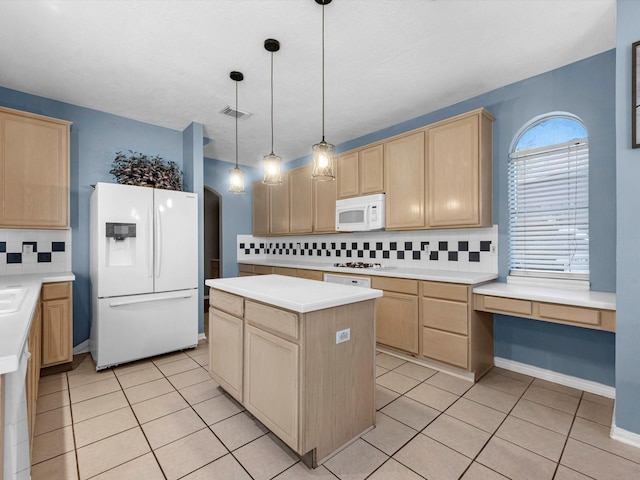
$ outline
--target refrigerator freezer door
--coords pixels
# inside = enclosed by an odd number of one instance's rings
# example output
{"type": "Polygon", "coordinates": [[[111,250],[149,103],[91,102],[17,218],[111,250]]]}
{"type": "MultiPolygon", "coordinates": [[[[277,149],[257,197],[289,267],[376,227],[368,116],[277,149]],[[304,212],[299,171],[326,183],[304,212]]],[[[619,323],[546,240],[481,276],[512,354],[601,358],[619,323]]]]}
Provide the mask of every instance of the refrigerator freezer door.
{"type": "Polygon", "coordinates": [[[193,193],[155,189],[154,193],[155,199],[155,292],[162,292],[185,289],[198,288],[198,201],[197,194],[193,193]]]}

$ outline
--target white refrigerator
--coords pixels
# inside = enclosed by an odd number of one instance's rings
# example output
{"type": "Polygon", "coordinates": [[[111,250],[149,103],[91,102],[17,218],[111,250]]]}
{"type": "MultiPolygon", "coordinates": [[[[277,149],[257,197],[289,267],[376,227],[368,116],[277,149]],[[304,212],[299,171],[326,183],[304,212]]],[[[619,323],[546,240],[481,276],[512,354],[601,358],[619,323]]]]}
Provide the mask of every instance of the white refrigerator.
{"type": "Polygon", "coordinates": [[[97,183],[90,199],[90,274],[92,286],[93,319],[91,329],[90,348],[97,370],[151,356],[196,346],[198,341],[198,243],[197,194],[107,183],[97,183]]]}

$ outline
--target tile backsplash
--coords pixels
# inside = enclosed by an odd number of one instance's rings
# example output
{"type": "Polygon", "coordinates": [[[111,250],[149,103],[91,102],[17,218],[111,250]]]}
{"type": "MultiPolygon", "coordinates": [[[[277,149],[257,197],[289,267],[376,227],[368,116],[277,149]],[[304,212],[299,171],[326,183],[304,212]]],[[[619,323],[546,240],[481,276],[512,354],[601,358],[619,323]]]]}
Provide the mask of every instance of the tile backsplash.
{"type": "Polygon", "coordinates": [[[71,230],[34,230],[12,229],[0,229],[0,275],[12,275],[72,271],[71,261],[71,230]]]}
{"type": "Polygon", "coordinates": [[[249,262],[253,260],[277,260],[292,261],[296,260],[306,263],[316,263],[320,266],[340,262],[354,262],[361,261],[396,267],[446,271],[460,271],[494,273],[498,272],[497,259],[498,230],[496,225],[490,228],[478,229],[460,229],[393,232],[389,231],[323,235],[285,236],[281,237],[254,237],[250,235],[237,235],[237,257],[239,262],[249,262]]]}

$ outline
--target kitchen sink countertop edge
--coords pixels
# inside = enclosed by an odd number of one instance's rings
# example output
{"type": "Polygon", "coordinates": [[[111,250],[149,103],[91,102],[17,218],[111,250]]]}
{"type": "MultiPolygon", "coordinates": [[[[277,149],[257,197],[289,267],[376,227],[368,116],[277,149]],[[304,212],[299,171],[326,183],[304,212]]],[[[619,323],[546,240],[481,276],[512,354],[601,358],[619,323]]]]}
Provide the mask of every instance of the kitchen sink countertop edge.
{"type": "MultiPolygon", "coordinates": [[[[324,264],[312,262],[296,261],[260,260],[243,260],[238,262],[239,264],[306,269],[349,275],[381,276],[420,280],[444,282],[472,285],[498,279],[498,273],[467,272],[435,270],[411,268],[395,267],[369,268],[357,268],[335,267],[331,264],[324,264]]],[[[376,260],[368,260],[374,264],[376,260]]]]}
{"type": "Polygon", "coordinates": [[[26,293],[21,303],[18,311],[0,315],[0,375],[10,373],[17,370],[21,356],[28,338],[32,318],[38,303],[42,283],[50,283],[71,281],[75,280],[75,275],[71,272],[52,272],[50,273],[0,276],[0,289],[19,286],[26,289],[26,293]]]}

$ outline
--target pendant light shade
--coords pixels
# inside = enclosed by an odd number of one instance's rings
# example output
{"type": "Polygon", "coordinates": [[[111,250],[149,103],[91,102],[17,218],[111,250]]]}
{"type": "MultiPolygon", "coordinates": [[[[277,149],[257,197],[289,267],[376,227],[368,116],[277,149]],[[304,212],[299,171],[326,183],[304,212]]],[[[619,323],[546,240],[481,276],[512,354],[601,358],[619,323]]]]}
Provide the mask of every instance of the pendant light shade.
{"type": "Polygon", "coordinates": [[[238,167],[238,87],[238,83],[243,80],[244,76],[241,72],[233,71],[230,74],[230,78],[236,82],[236,100],[235,111],[236,109],[235,120],[235,168],[229,171],[229,192],[236,194],[245,194],[244,172],[238,167]]]}
{"type": "Polygon", "coordinates": [[[313,165],[312,174],[312,179],[316,181],[331,181],[335,179],[334,170],[334,160],[335,146],[325,141],[324,131],[325,123],[325,112],[324,114],[325,104],[324,66],[325,58],[324,49],[325,45],[324,34],[325,26],[324,7],[329,4],[332,0],[315,0],[316,3],[322,6],[322,141],[312,146],[313,165]]]}
{"type": "Polygon", "coordinates": [[[282,183],[281,172],[281,157],[274,153],[274,139],[273,90],[273,53],[279,51],[280,47],[278,40],[272,39],[268,39],[264,41],[264,46],[267,51],[271,53],[271,154],[264,156],[264,172],[263,183],[270,185],[279,185],[282,183]]]}

